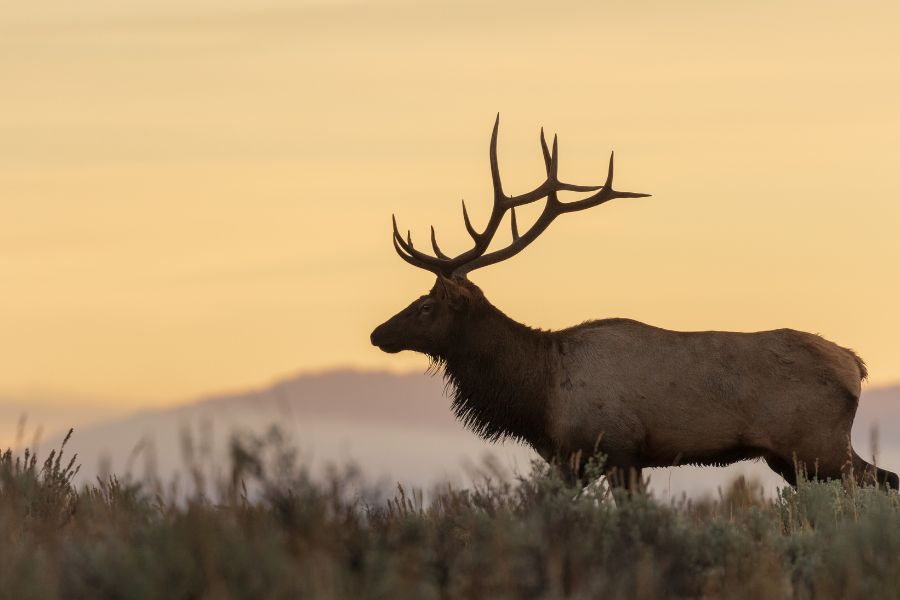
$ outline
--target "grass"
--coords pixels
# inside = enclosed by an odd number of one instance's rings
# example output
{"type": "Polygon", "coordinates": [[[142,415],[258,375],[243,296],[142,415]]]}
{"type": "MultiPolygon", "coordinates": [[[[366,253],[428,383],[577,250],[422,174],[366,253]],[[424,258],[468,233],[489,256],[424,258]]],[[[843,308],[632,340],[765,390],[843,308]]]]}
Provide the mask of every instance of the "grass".
{"type": "Polygon", "coordinates": [[[796,490],[785,487],[775,499],[765,499],[757,486],[738,479],[714,501],[662,503],[649,496],[617,496],[613,503],[602,487],[572,488],[546,466],[535,465],[530,475],[510,480],[487,471],[474,488],[436,490],[426,503],[422,494],[401,489],[390,494],[368,487],[352,469],[334,470],[323,480],[314,480],[277,432],[262,438],[235,439],[228,474],[218,479],[213,494],[197,484],[189,495],[150,482],[124,482],[113,476],[77,489],[72,482],[78,466],[59,449],[40,462],[33,454],[0,454],[0,595],[9,598],[449,598],[900,598],[900,504],[897,494],[851,484],[802,481],[796,490]]]}

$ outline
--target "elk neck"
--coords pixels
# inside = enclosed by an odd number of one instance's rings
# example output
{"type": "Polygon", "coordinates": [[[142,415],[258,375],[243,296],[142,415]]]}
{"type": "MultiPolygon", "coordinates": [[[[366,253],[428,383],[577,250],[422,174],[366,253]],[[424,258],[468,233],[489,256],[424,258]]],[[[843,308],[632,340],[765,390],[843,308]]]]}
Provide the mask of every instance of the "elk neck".
{"type": "Polygon", "coordinates": [[[435,361],[443,366],[445,379],[453,396],[452,407],[458,419],[474,432],[488,441],[497,441],[509,437],[528,443],[536,448],[547,447],[548,400],[552,379],[551,359],[553,340],[550,332],[533,329],[508,317],[485,299],[456,330],[448,350],[435,361]]]}

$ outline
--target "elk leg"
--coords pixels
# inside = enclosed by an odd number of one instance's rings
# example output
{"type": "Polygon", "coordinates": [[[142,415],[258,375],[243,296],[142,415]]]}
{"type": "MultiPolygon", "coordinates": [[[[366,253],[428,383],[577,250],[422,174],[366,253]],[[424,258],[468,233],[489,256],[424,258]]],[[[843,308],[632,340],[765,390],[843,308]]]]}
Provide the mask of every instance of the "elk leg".
{"type": "Polygon", "coordinates": [[[583,483],[583,473],[584,469],[579,465],[575,465],[572,461],[567,461],[559,464],[560,469],[563,480],[567,485],[572,487],[579,486],[583,483]]]}
{"type": "Polygon", "coordinates": [[[787,483],[793,487],[796,487],[797,480],[795,467],[793,463],[774,455],[764,457],[769,467],[783,478],[787,483]]]}
{"type": "Polygon", "coordinates": [[[854,477],[860,485],[877,483],[881,487],[893,489],[900,489],[900,479],[897,474],[877,467],[861,458],[855,451],[852,451],[852,455],[853,473],[854,477]]]}
{"type": "Polygon", "coordinates": [[[633,466],[628,469],[625,487],[627,491],[642,491],[643,489],[642,468],[633,466]]]}
{"type": "Polygon", "coordinates": [[[608,464],[605,473],[606,478],[610,486],[615,488],[624,489],[630,492],[642,491],[642,469],[632,464],[625,464],[619,463],[615,465],[608,464]]]}
{"type": "MultiPolygon", "coordinates": [[[[824,459],[811,461],[812,467],[807,463],[801,463],[808,469],[813,468],[807,474],[809,478],[823,481],[830,479],[839,481],[851,476],[860,485],[870,485],[875,483],[886,488],[900,489],[900,477],[895,473],[877,467],[867,462],[851,449],[849,460],[845,452],[835,452],[834,456],[824,459]]],[[[793,486],[796,486],[796,474],[792,464],[778,456],[773,456],[766,457],[767,464],[793,486]]]]}
{"type": "Polygon", "coordinates": [[[886,489],[892,489],[896,491],[900,491],[900,476],[896,473],[880,468],[876,468],[876,477],[880,484],[886,489]]]}

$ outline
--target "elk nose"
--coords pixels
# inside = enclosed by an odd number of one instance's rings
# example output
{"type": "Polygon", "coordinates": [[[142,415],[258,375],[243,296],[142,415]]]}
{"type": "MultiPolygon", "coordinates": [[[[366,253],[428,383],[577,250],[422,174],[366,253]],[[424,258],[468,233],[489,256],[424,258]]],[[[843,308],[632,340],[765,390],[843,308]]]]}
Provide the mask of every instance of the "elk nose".
{"type": "Polygon", "coordinates": [[[375,329],[370,336],[371,343],[382,351],[390,353],[395,353],[400,352],[403,348],[396,338],[396,334],[390,331],[390,322],[386,322],[375,329]]]}
{"type": "Polygon", "coordinates": [[[381,335],[383,329],[383,325],[380,325],[373,330],[370,336],[371,343],[375,346],[379,346],[379,339],[381,335]]]}

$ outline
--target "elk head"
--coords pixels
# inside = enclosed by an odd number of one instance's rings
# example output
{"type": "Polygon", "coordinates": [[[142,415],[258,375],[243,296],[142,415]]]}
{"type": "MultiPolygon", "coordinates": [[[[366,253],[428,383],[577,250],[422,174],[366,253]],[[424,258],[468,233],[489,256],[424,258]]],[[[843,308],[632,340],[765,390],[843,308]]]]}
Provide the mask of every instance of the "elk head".
{"type": "Polygon", "coordinates": [[[484,301],[484,297],[479,288],[464,278],[454,279],[438,273],[437,280],[429,293],[418,298],[396,315],[375,329],[371,335],[371,342],[385,352],[394,353],[404,350],[413,350],[436,357],[445,355],[449,341],[459,337],[459,327],[470,319],[484,301]]]}
{"type": "Polygon", "coordinates": [[[578,185],[561,182],[558,178],[558,148],[556,135],[550,150],[541,129],[540,140],[547,178],[534,189],[513,197],[504,193],[497,160],[498,115],[493,127],[489,152],[493,191],[493,207],[485,229],[479,232],[473,227],[463,200],[462,206],[464,225],[473,241],[473,246],[455,257],[448,256],[439,248],[433,226],[431,230],[431,244],[435,255],[427,254],[415,248],[409,231],[404,239],[393,216],[393,245],[399,256],[408,263],[437,275],[437,281],[429,293],[421,297],[372,332],[370,341],[384,351],[394,353],[403,350],[412,350],[439,357],[444,356],[449,345],[490,306],[479,288],[467,279],[468,272],[513,257],[536,239],[558,215],[594,207],[613,199],[645,197],[649,194],[616,191],[612,188],[614,157],[610,155],[607,178],[603,185],[578,185]],[[543,211],[531,227],[520,235],[515,208],[546,198],[543,211]],[[512,241],[507,247],[486,252],[507,211],[510,215],[512,241]],[[586,198],[564,203],[557,198],[560,191],[596,192],[586,198]]]}

